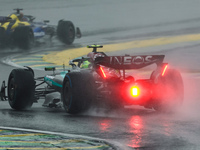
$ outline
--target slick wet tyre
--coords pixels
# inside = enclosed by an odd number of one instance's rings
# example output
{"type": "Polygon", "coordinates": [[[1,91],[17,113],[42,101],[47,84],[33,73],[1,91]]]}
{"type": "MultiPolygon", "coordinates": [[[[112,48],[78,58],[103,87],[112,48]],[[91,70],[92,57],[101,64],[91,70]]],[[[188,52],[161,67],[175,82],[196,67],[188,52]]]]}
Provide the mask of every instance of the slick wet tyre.
{"type": "Polygon", "coordinates": [[[34,78],[32,72],[28,70],[24,69],[13,69],[9,76],[8,83],[7,91],[8,95],[8,100],[11,107],[12,108],[16,110],[22,110],[30,108],[32,105],[34,100],[35,84],[34,78]]]}
{"type": "Polygon", "coordinates": [[[170,70],[167,70],[164,76],[158,76],[158,78],[153,82],[156,82],[154,92],[154,99],[155,99],[153,107],[156,110],[162,112],[173,112],[175,111],[182,105],[184,96],[184,88],[183,81],[181,75],[178,71],[173,69],[168,69],[170,70]]]}
{"type": "Polygon", "coordinates": [[[84,71],[82,72],[73,72],[66,74],[65,78],[64,79],[62,93],[61,95],[63,103],[64,108],[67,113],[74,114],[82,112],[86,110],[90,107],[90,103],[91,104],[95,94],[94,86],[94,82],[92,77],[89,71],[84,71]]]}
{"type": "Polygon", "coordinates": [[[0,49],[5,47],[6,42],[6,38],[5,29],[2,27],[0,27],[0,49]]]}
{"type": "Polygon", "coordinates": [[[21,27],[17,27],[14,32],[13,34],[13,38],[15,45],[16,45],[21,49],[25,50],[29,49],[34,46],[34,38],[33,29],[32,31],[31,27],[27,26],[23,26],[21,27]]]}
{"type": "Polygon", "coordinates": [[[60,41],[68,45],[72,44],[74,42],[75,36],[75,28],[72,22],[71,21],[67,21],[61,20],[58,22],[57,31],[57,35],[60,41]]]}

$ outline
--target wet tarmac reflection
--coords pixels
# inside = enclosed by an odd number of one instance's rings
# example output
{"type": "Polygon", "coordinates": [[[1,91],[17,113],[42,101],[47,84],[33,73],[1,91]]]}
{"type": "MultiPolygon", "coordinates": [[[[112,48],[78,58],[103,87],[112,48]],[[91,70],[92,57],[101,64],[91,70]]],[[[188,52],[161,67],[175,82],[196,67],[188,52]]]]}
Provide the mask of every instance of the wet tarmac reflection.
{"type": "Polygon", "coordinates": [[[129,130],[129,132],[133,134],[133,136],[129,144],[128,145],[128,146],[136,148],[136,147],[140,147],[141,146],[143,130],[144,126],[143,120],[142,120],[141,116],[132,116],[129,121],[130,132],[129,130]]]}
{"type": "Polygon", "coordinates": [[[109,129],[111,126],[111,120],[107,119],[102,120],[99,124],[100,128],[100,130],[104,132],[109,131],[109,129]]]}

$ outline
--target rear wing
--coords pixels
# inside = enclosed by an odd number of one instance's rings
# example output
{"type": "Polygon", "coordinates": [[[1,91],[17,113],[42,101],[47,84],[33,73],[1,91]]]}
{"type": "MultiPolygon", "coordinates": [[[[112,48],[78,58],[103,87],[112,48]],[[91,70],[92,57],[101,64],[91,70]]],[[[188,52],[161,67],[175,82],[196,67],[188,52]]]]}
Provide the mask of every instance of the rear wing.
{"type": "Polygon", "coordinates": [[[104,66],[116,69],[139,69],[155,63],[157,64],[157,66],[161,65],[163,62],[165,55],[138,55],[136,56],[113,56],[97,57],[94,62],[97,65],[104,65],[104,66]]]}

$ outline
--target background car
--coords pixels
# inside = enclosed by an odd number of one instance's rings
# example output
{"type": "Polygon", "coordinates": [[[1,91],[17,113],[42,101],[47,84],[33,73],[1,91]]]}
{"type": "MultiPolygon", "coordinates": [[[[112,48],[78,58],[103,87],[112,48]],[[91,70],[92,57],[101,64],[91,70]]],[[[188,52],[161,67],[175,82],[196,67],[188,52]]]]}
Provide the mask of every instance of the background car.
{"type": "Polygon", "coordinates": [[[49,25],[49,21],[47,20],[46,20],[42,22],[34,22],[35,17],[34,17],[30,15],[25,15],[20,11],[24,9],[13,9],[17,11],[16,12],[11,14],[7,17],[0,17],[0,45],[1,47],[12,46],[16,46],[22,49],[28,49],[35,45],[34,43],[35,43],[40,40],[39,39],[49,36],[50,41],[52,37],[56,36],[62,42],[69,45],[73,43],[75,38],[75,37],[80,38],[81,36],[81,32],[78,26],[75,30],[74,24],[70,21],[61,20],[59,21],[57,26],[49,25]]]}

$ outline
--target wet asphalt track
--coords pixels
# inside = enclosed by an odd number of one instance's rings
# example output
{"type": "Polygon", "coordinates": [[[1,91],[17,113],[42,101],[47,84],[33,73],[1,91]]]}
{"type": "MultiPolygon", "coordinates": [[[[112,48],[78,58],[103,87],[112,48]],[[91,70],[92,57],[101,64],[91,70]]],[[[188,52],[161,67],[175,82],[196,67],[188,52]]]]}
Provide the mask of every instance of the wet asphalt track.
{"type": "MultiPolygon", "coordinates": [[[[199,107],[200,102],[199,87],[200,78],[199,75],[199,52],[200,46],[199,41],[178,43],[140,48],[136,48],[132,50],[126,50],[123,52],[118,52],[115,54],[130,53],[145,53],[166,54],[166,60],[171,65],[181,70],[185,86],[185,101],[182,108],[175,114],[159,114],[151,110],[140,107],[131,107],[124,110],[112,111],[93,109],[84,114],[75,116],[66,114],[62,109],[50,109],[41,107],[42,101],[34,105],[31,110],[19,112],[11,110],[7,102],[0,102],[0,126],[5,126],[66,133],[101,138],[119,145],[126,146],[130,148],[143,149],[199,149],[200,132],[199,127],[200,122],[199,107]]],[[[125,0],[121,1],[94,1],[90,0],[82,1],[65,1],[60,0],[59,3],[54,1],[24,1],[16,2],[9,0],[7,1],[1,1],[0,9],[0,13],[7,15],[13,7],[22,7],[27,11],[23,11],[32,14],[41,19],[43,16],[50,19],[54,25],[57,23],[58,18],[67,18],[73,21],[75,25],[79,26],[83,33],[83,38],[75,41],[72,47],[81,47],[92,43],[102,44],[119,43],[128,41],[148,39],[156,38],[166,36],[171,36],[191,34],[200,34],[200,13],[199,9],[200,3],[198,0],[174,0],[162,1],[154,0],[150,2],[125,0]]],[[[54,41],[54,46],[43,46],[26,53],[16,49],[12,50],[5,50],[1,51],[1,58],[13,57],[13,55],[20,59],[19,53],[24,57],[29,55],[29,53],[37,55],[48,51],[57,51],[70,48],[54,41]]],[[[2,63],[0,66],[1,70],[0,81],[7,79],[12,67],[2,63]]],[[[36,74],[40,76],[46,74],[41,71],[36,70],[36,74]]]]}

